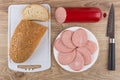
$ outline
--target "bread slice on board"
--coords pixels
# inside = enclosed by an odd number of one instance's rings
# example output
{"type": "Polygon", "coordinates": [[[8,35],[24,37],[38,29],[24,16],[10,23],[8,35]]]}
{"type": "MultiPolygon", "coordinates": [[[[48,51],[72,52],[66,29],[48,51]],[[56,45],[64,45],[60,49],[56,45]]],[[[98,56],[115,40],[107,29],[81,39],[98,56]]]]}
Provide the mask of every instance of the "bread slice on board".
{"type": "Polygon", "coordinates": [[[23,20],[34,20],[47,21],[49,18],[49,14],[48,10],[44,7],[40,5],[36,4],[32,4],[27,6],[23,9],[22,16],[23,20]]]}
{"type": "Polygon", "coordinates": [[[15,30],[13,35],[11,39],[10,46],[10,56],[13,61],[17,63],[20,63],[25,61],[31,56],[38,44],[45,33],[47,29],[47,27],[36,23],[31,21],[23,20],[18,24],[18,25],[15,30]]]}

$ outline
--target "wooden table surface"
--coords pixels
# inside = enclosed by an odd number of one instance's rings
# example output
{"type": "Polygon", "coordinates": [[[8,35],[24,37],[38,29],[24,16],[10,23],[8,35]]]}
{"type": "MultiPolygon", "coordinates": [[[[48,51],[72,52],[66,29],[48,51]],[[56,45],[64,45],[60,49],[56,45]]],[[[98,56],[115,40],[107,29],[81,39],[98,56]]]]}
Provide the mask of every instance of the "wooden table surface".
{"type": "MultiPolygon", "coordinates": [[[[120,39],[120,0],[0,0],[0,80],[120,80],[120,39]],[[93,66],[88,70],[84,72],[80,73],[71,73],[64,70],[57,64],[55,60],[53,55],[53,51],[51,49],[52,61],[52,65],[50,69],[42,72],[32,73],[26,73],[16,72],[11,70],[10,71],[8,67],[7,56],[7,52],[8,47],[7,45],[8,21],[8,6],[12,4],[23,4],[26,3],[47,3],[51,5],[52,11],[51,17],[52,19],[52,30],[51,37],[52,37],[51,41],[53,45],[54,40],[58,34],[59,33],[66,28],[77,25],[77,26],[81,26],[85,28],[86,28],[94,33],[98,40],[100,48],[99,56],[94,66],[93,66]],[[106,33],[107,17],[102,19],[100,22],[94,23],[67,23],[61,24],[57,23],[54,17],[54,12],[56,8],[60,6],[69,7],[86,7],[84,6],[91,7],[98,7],[102,10],[103,14],[104,12],[108,13],[111,3],[114,3],[115,7],[115,18],[116,22],[115,24],[116,32],[115,30],[116,38],[116,70],[114,71],[108,71],[107,68],[108,50],[108,39],[105,35],[106,33]]],[[[51,46],[53,46],[52,44],[51,46]]]]}

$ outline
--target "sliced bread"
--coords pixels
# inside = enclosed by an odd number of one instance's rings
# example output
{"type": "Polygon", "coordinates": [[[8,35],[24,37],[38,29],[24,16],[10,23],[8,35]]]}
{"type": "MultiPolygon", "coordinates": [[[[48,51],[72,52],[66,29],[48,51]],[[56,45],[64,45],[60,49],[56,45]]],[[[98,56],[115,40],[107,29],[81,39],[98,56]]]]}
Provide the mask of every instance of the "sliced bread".
{"type": "Polygon", "coordinates": [[[47,21],[49,18],[49,14],[48,10],[44,7],[40,5],[36,4],[32,4],[27,6],[23,9],[22,16],[23,20],[34,20],[47,21]]]}

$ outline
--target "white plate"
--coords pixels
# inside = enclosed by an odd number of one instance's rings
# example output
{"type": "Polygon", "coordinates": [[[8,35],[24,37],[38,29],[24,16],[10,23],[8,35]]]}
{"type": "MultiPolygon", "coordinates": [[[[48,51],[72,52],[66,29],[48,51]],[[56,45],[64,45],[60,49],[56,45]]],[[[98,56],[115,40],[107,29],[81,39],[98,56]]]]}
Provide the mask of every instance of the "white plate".
{"type": "MultiPolygon", "coordinates": [[[[42,24],[48,27],[48,28],[42,39],[35,50],[32,56],[26,61],[22,63],[14,63],[10,58],[9,54],[9,50],[10,40],[13,34],[16,27],[21,20],[21,13],[24,7],[25,7],[29,4],[26,4],[22,5],[10,5],[8,11],[8,67],[12,70],[23,72],[36,72],[45,70],[50,68],[51,66],[51,46],[50,48],[51,40],[51,22],[50,18],[49,20],[45,22],[35,21],[36,22],[40,24],[42,24]],[[28,69],[18,68],[18,65],[41,65],[41,68],[36,68],[34,69],[30,68],[28,69]]],[[[50,15],[51,11],[50,13],[51,10],[49,5],[47,4],[40,4],[42,5],[47,9],[48,9],[50,15]]]]}
{"type": "MultiPolygon", "coordinates": [[[[56,47],[53,47],[54,55],[55,58],[58,64],[65,70],[72,72],[81,72],[86,70],[90,68],[91,66],[92,68],[92,64],[93,66],[96,61],[98,57],[99,51],[99,47],[98,42],[96,38],[93,33],[86,29],[81,27],[73,26],[75,27],[71,27],[64,30],[66,30],[77,31],[75,30],[82,28],[80,29],[84,29],[87,33],[88,37],[88,40],[94,41],[97,45],[97,49],[95,53],[93,54],[92,58],[92,62],[88,65],[84,66],[81,70],[77,71],[72,70],[68,65],[63,65],[59,63],[58,58],[58,51],[54,48],[56,47]]],[[[57,36],[56,40],[57,39],[61,36],[61,34],[63,31],[57,36]]]]}

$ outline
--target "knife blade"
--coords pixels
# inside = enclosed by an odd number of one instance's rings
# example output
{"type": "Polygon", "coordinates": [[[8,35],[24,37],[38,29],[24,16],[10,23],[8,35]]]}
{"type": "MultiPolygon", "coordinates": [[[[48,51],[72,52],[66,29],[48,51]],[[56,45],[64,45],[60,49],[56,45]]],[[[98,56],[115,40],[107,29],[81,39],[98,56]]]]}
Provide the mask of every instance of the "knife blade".
{"type": "Polygon", "coordinates": [[[115,20],[114,17],[114,5],[112,3],[110,10],[108,18],[107,29],[107,36],[111,38],[114,38],[114,25],[115,27],[114,20],[115,20]]]}
{"type": "Polygon", "coordinates": [[[108,61],[108,70],[115,70],[115,33],[114,35],[115,29],[115,19],[114,14],[115,16],[114,9],[114,5],[112,4],[110,9],[108,18],[107,29],[107,35],[109,38],[109,48],[108,61]]]}

